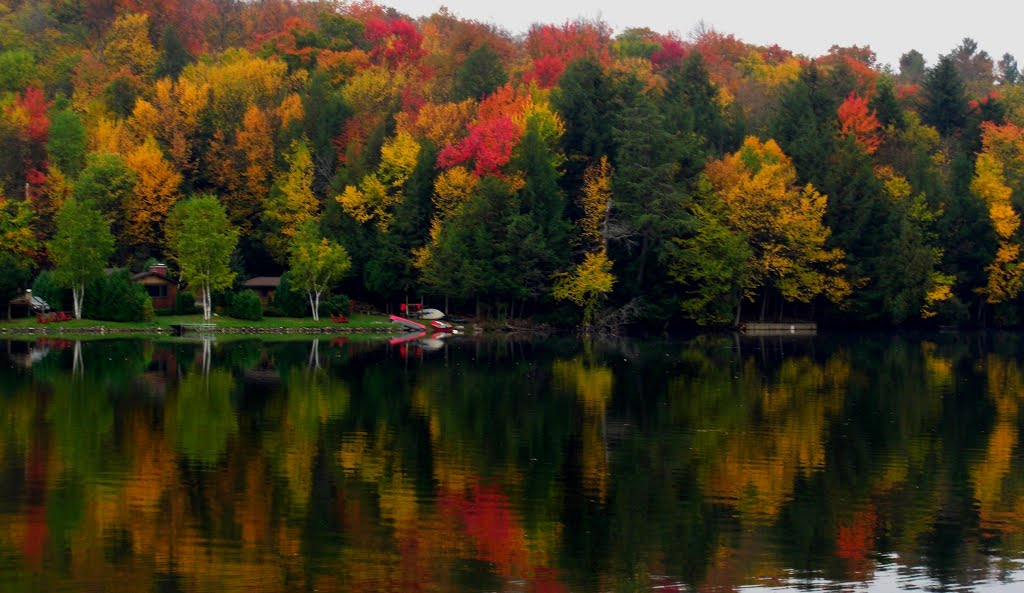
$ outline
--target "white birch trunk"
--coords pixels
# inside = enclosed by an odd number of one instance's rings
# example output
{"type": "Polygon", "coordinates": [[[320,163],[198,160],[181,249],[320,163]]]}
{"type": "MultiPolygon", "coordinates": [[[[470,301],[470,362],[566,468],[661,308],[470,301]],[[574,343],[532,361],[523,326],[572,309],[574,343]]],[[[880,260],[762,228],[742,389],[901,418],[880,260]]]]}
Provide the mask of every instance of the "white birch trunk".
{"type": "Polygon", "coordinates": [[[202,286],[203,294],[202,303],[203,309],[204,321],[209,321],[211,317],[211,310],[210,289],[209,284],[204,282],[202,286]]]}
{"type": "Polygon", "coordinates": [[[309,301],[312,309],[312,314],[314,321],[319,321],[319,303],[321,291],[313,289],[308,292],[309,301]]]}
{"type": "Polygon", "coordinates": [[[73,305],[75,317],[77,320],[81,320],[82,306],[84,295],[84,284],[79,284],[77,285],[73,285],[72,289],[73,293],[73,305]]]}

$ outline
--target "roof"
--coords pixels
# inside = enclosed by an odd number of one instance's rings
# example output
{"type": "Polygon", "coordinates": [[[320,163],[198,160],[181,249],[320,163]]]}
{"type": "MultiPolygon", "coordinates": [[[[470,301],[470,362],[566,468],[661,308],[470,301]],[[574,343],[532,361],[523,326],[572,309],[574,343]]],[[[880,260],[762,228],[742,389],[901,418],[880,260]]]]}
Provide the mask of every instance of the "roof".
{"type": "Polygon", "coordinates": [[[28,305],[35,309],[46,311],[49,310],[49,306],[47,302],[41,298],[36,296],[31,296],[31,302],[29,302],[26,294],[22,293],[16,297],[9,300],[9,304],[16,305],[28,305]]]}
{"type": "Polygon", "coordinates": [[[154,277],[159,278],[165,280],[169,283],[180,285],[180,282],[163,274],[156,273],[151,271],[144,271],[135,274],[132,276],[133,280],[138,280],[149,277],[154,277]]]}
{"type": "Polygon", "coordinates": [[[252,278],[244,282],[244,286],[248,288],[275,288],[279,287],[281,278],[280,276],[272,277],[261,276],[252,278]]]}

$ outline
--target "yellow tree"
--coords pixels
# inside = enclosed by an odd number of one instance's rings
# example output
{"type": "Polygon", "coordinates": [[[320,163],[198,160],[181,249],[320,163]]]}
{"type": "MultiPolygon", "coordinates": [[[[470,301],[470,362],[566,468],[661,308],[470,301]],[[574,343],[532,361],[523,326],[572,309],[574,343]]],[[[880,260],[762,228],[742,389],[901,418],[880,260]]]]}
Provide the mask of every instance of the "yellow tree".
{"type": "Polygon", "coordinates": [[[605,249],[594,252],[587,253],[583,262],[576,267],[571,273],[556,275],[552,294],[556,300],[568,300],[581,307],[583,311],[583,326],[585,331],[589,331],[593,322],[594,313],[603,298],[612,290],[615,280],[615,276],[611,273],[612,263],[608,258],[605,249]]]}
{"type": "Polygon", "coordinates": [[[278,179],[267,202],[265,212],[266,218],[277,227],[266,238],[266,244],[271,253],[279,262],[287,261],[289,244],[303,224],[314,217],[318,210],[318,201],[312,190],[313,176],[314,171],[310,151],[305,141],[295,141],[286,157],[289,167],[287,172],[278,179]]]}
{"type": "Polygon", "coordinates": [[[113,70],[126,69],[136,76],[148,77],[153,74],[160,54],[155,50],[150,40],[148,16],[144,14],[124,13],[115,20],[106,34],[106,42],[103,54],[107,65],[113,70]]]}
{"type": "Polygon", "coordinates": [[[1024,267],[1021,258],[1018,232],[1021,222],[1019,213],[1014,209],[1012,201],[1013,193],[1012,178],[1017,177],[1017,182],[1024,181],[1024,129],[1012,124],[997,126],[987,122],[982,127],[983,151],[978,157],[971,189],[986,202],[993,227],[1000,243],[994,259],[986,268],[988,276],[986,286],[978,291],[986,295],[988,303],[1001,303],[1015,299],[1020,293],[1024,280],[1024,267]]]}
{"type": "Polygon", "coordinates": [[[209,84],[183,78],[174,83],[168,78],[162,78],[154,84],[151,101],[138,99],[132,114],[128,119],[128,126],[136,137],[144,138],[150,134],[159,141],[175,169],[184,173],[194,171],[197,165],[194,155],[202,114],[207,109],[211,92],[209,84]]]}
{"type": "Polygon", "coordinates": [[[579,222],[579,242],[587,249],[596,249],[606,246],[607,216],[611,206],[612,192],[612,169],[606,156],[602,156],[598,162],[591,165],[584,172],[582,194],[580,198],[580,204],[583,214],[579,222]]]}
{"type": "Polygon", "coordinates": [[[746,138],[740,150],[708,165],[705,171],[714,193],[710,207],[727,229],[743,238],[750,250],[742,286],[744,297],[752,301],[758,293],[771,286],[787,301],[808,302],[820,294],[836,302],[842,302],[852,289],[843,276],[843,250],[825,248],[831,231],[823,222],[828,199],[809,184],[801,188],[796,183],[796,171],[791,161],[772,139],[764,143],[752,136],[746,138]]]}
{"type": "Polygon", "coordinates": [[[125,205],[127,223],[124,230],[127,241],[133,245],[161,246],[163,242],[163,224],[171,208],[178,199],[182,175],[175,170],[165,158],[155,139],[150,135],[141,145],[125,157],[125,162],[136,174],[133,200],[125,205]]]}
{"type": "Polygon", "coordinates": [[[415,167],[420,149],[419,143],[407,131],[399,131],[397,135],[385,142],[381,149],[381,162],[377,172],[364,177],[358,187],[349,186],[336,198],[345,212],[361,223],[374,221],[380,231],[386,232],[393,217],[394,208],[402,202],[404,185],[415,167]]]}

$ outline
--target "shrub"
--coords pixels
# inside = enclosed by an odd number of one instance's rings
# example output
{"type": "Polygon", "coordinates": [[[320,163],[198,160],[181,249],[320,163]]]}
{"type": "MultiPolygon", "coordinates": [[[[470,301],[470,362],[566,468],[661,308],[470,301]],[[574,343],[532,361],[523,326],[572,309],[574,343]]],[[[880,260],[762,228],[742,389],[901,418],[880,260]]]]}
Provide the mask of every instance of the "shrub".
{"type": "Polygon", "coordinates": [[[178,315],[188,315],[196,313],[197,311],[195,296],[189,292],[181,291],[177,293],[174,306],[174,313],[178,315]]]}
{"type": "Polygon", "coordinates": [[[310,306],[305,291],[291,291],[290,274],[286,272],[282,275],[280,283],[274,295],[273,306],[285,316],[301,318],[311,316],[310,306]]]}
{"type": "Polygon", "coordinates": [[[332,315],[340,314],[349,317],[351,312],[351,304],[350,300],[346,295],[340,294],[333,295],[321,302],[320,307],[321,311],[325,311],[332,315]]]}
{"type": "Polygon", "coordinates": [[[229,315],[237,319],[258,321],[262,319],[263,315],[263,311],[262,304],[257,294],[251,290],[246,290],[232,296],[230,300],[229,311],[229,315]]]}
{"type": "Polygon", "coordinates": [[[135,282],[127,270],[121,270],[91,282],[86,288],[83,306],[83,317],[98,320],[128,322],[150,321],[154,316],[152,301],[145,289],[141,284],[135,282]]]}
{"type": "Polygon", "coordinates": [[[43,271],[37,276],[32,285],[32,290],[33,296],[43,299],[49,306],[51,310],[58,311],[67,309],[64,305],[66,290],[56,284],[51,271],[43,271]]]}

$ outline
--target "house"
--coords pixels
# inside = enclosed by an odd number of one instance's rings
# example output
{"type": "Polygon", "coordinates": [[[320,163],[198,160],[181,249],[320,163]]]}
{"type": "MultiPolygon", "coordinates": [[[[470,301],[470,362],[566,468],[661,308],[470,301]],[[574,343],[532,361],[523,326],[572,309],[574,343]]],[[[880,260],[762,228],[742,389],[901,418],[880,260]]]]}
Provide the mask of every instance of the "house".
{"type": "Polygon", "coordinates": [[[245,281],[243,285],[246,289],[250,289],[257,293],[264,307],[266,307],[274,295],[280,284],[280,276],[275,277],[255,277],[245,281]]]}
{"type": "Polygon", "coordinates": [[[134,275],[133,279],[144,286],[151,298],[154,309],[170,309],[174,307],[180,283],[169,276],[169,271],[166,264],[152,264],[148,270],[134,275]]]}
{"type": "Polygon", "coordinates": [[[38,297],[32,295],[32,289],[27,289],[24,293],[12,299],[8,302],[7,319],[13,319],[15,315],[28,317],[40,313],[44,313],[50,311],[48,303],[44,300],[38,297]]]}

